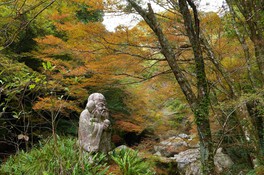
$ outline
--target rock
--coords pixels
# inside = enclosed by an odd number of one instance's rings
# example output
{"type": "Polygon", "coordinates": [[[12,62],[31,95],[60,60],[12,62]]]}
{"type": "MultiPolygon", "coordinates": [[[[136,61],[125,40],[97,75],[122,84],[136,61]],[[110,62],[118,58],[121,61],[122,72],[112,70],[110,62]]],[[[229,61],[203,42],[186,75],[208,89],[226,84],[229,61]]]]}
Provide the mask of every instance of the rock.
{"type": "Polygon", "coordinates": [[[161,153],[158,151],[153,155],[161,157],[161,153]]]}
{"type": "Polygon", "coordinates": [[[183,174],[188,175],[198,175],[200,174],[200,170],[201,164],[199,160],[199,158],[200,154],[199,149],[188,149],[188,150],[181,152],[178,154],[177,154],[173,156],[175,157],[171,158],[177,162],[179,171],[183,174]]]}
{"type": "MultiPolygon", "coordinates": [[[[172,157],[171,159],[175,160],[178,164],[178,168],[183,174],[188,175],[200,175],[201,173],[200,166],[201,168],[201,163],[199,159],[200,159],[200,154],[199,149],[188,149],[188,150],[181,152],[178,154],[174,155],[173,159],[172,157]]],[[[216,171],[219,173],[220,173],[229,168],[233,165],[233,162],[229,156],[223,153],[221,148],[219,148],[214,158],[214,163],[216,167],[216,171]]]]}
{"type": "Polygon", "coordinates": [[[176,160],[178,163],[178,167],[182,169],[183,168],[187,165],[198,160],[200,154],[199,149],[188,149],[188,150],[181,152],[178,154],[174,155],[174,157],[172,159],[176,160]]]}
{"type": "Polygon", "coordinates": [[[183,137],[178,136],[174,136],[169,138],[168,139],[161,142],[160,143],[159,145],[153,147],[156,152],[160,152],[162,156],[168,157],[172,157],[173,155],[178,153],[180,152],[188,149],[188,144],[184,138],[189,138],[184,135],[180,135],[183,137]]]}
{"type": "Polygon", "coordinates": [[[185,175],[199,175],[203,174],[201,172],[201,163],[198,161],[194,161],[196,162],[192,162],[189,166],[186,167],[185,171],[185,175]]]}
{"type": "MultiPolygon", "coordinates": [[[[191,175],[200,175],[201,173],[200,151],[199,150],[199,142],[197,138],[193,138],[189,136],[186,134],[179,134],[179,135],[171,137],[163,141],[158,145],[153,147],[156,152],[155,155],[161,157],[163,157],[163,159],[169,159],[177,163],[177,168],[175,168],[175,172],[176,170],[180,172],[180,174],[191,175]]],[[[219,149],[218,149],[214,158],[214,161],[216,168],[217,173],[220,173],[229,168],[233,165],[233,161],[231,159],[228,155],[223,153],[221,148],[219,149]]]]}
{"type": "Polygon", "coordinates": [[[124,150],[128,149],[132,149],[130,148],[125,145],[121,145],[117,147],[112,151],[120,151],[124,149],[124,150]]]}
{"type": "Polygon", "coordinates": [[[215,157],[214,158],[214,163],[216,167],[218,172],[222,172],[224,170],[228,169],[234,164],[230,157],[226,154],[225,155],[222,151],[222,148],[219,148],[216,153],[215,157]]]}
{"type": "Polygon", "coordinates": [[[183,139],[190,139],[190,136],[186,134],[182,133],[183,134],[180,134],[177,136],[183,139]]]}

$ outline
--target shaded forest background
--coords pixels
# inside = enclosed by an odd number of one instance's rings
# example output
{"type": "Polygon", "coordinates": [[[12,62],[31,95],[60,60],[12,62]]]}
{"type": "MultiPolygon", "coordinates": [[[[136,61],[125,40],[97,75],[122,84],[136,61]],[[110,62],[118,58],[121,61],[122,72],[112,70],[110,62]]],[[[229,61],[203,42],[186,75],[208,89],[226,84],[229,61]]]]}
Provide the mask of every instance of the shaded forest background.
{"type": "MultiPolygon", "coordinates": [[[[117,146],[123,144],[134,146],[146,141],[150,136],[154,141],[181,133],[196,134],[209,156],[204,158],[204,162],[210,164],[211,157],[219,147],[223,147],[236,163],[252,168],[261,167],[264,163],[264,124],[263,117],[264,93],[263,89],[264,79],[264,1],[227,0],[222,15],[212,12],[198,12],[191,0],[167,1],[155,1],[165,10],[155,14],[150,7],[130,0],[126,3],[115,1],[52,0],[52,1],[16,0],[6,2],[0,0],[0,93],[0,160],[4,161],[8,156],[21,150],[29,151],[39,141],[53,135],[67,136],[71,135],[77,137],[79,115],[84,108],[90,93],[99,92],[105,95],[111,114],[113,125],[113,143],[117,146]],[[106,12],[138,13],[143,17],[134,28],[119,25],[114,32],[107,31],[103,23],[103,17],[106,12]]],[[[211,173],[213,168],[209,167],[205,171],[211,173]]]]}

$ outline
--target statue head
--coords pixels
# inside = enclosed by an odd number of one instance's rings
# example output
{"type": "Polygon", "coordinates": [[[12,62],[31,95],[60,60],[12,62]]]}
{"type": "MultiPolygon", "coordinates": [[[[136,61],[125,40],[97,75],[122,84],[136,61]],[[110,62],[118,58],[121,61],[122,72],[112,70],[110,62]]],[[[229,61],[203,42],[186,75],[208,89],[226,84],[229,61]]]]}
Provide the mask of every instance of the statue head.
{"type": "Polygon", "coordinates": [[[95,93],[91,94],[88,98],[88,101],[86,107],[90,113],[95,115],[96,119],[98,117],[104,116],[102,117],[108,117],[108,109],[106,107],[106,101],[104,96],[100,93],[95,93]]]}

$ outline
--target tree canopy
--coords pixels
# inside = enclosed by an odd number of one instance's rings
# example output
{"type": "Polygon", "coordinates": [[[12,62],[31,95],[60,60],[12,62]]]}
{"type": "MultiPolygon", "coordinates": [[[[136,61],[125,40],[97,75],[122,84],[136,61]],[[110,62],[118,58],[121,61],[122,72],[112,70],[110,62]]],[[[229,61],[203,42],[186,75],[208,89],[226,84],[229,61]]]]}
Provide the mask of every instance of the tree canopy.
{"type": "Polygon", "coordinates": [[[115,0],[87,0],[54,0],[50,1],[16,0],[5,1],[1,0],[0,5],[0,107],[0,148],[3,155],[23,149],[28,151],[40,140],[53,134],[55,141],[57,135],[77,135],[79,114],[84,110],[88,95],[94,92],[103,93],[107,99],[114,125],[114,140],[125,142],[124,137],[128,131],[137,135],[151,128],[158,137],[167,133],[185,132],[196,135],[199,139],[203,174],[215,174],[213,159],[217,149],[221,147],[236,160],[236,165],[245,165],[251,169],[264,166],[264,93],[263,89],[264,81],[264,16],[263,11],[264,5],[261,0],[225,0],[222,13],[199,11],[198,1],[186,0],[155,0],[148,3],[132,0],[123,1],[115,0]],[[108,31],[103,23],[105,12],[116,14],[138,14],[137,24],[131,28],[120,24],[114,31],[108,31]],[[154,3],[164,10],[155,12],[154,3]],[[237,149],[231,147],[235,145],[237,149]]]}

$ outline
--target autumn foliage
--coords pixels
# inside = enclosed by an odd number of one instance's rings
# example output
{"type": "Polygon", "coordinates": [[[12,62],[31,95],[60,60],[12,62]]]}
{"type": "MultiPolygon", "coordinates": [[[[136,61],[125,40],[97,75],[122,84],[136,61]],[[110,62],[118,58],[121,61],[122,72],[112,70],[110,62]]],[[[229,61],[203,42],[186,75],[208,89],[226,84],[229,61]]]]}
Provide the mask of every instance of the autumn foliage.
{"type": "MultiPolygon", "coordinates": [[[[39,140],[53,133],[77,135],[79,114],[85,107],[89,93],[98,92],[105,94],[113,124],[113,140],[117,145],[125,143],[123,136],[127,133],[135,133],[139,136],[143,131],[151,130],[156,137],[166,138],[182,132],[194,135],[201,135],[201,129],[197,125],[205,123],[197,120],[201,115],[197,114],[205,105],[191,103],[179,82],[167,60],[163,45],[158,37],[155,27],[161,28],[173,55],[173,62],[177,64],[182,76],[188,84],[194,95],[193,101],[199,101],[204,94],[200,93],[199,76],[197,72],[197,58],[195,54],[193,45],[184,21],[184,16],[177,5],[179,1],[172,1],[168,4],[164,1],[157,1],[165,10],[153,14],[159,24],[154,27],[140,18],[134,27],[119,26],[113,31],[108,31],[103,23],[105,13],[114,11],[128,13],[135,12],[131,5],[114,0],[102,1],[69,0],[41,1],[26,0],[16,1],[0,2],[0,16],[2,20],[0,24],[0,94],[0,135],[0,147],[13,150],[29,149],[39,140]],[[175,9],[172,4],[176,3],[175,9]]],[[[219,147],[224,147],[225,151],[234,156],[236,163],[244,163],[252,169],[255,157],[262,165],[264,144],[263,123],[263,60],[264,56],[263,47],[263,14],[261,10],[262,5],[259,0],[248,1],[242,0],[227,1],[228,11],[220,15],[214,12],[198,12],[199,30],[200,57],[203,62],[206,88],[208,128],[212,130],[212,143],[215,150],[219,147]],[[237,150],[231,149],[234,145],[239,146],[237,150]]],[[[189,9],[192,19],[195,12],[189,9]]],[[[139,2],[144,8],[144,2],[139,2]]],[[[116,166],[111,167],[115,172],[116,166]]]]}

